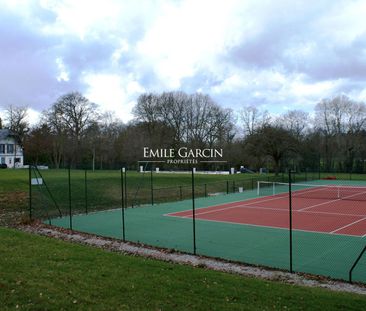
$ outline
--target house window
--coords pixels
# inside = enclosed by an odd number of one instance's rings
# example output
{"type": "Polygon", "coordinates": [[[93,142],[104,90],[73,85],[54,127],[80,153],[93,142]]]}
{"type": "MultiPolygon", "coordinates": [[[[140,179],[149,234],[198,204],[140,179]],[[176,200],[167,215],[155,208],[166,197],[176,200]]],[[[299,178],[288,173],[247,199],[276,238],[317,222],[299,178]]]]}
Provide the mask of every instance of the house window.
{"type": "Polygon", "coordinates": [[[7,153],[10,154],[14,153],[14,145],[12,144],[8,144],[7,147],[7,153]]]}
{"type": "Polygon", "coordinates": [[[0,153],[4,154],[5,152],[5,144],[0,144],[0,153]]]}
{"type": "Polygon", "coordinates": [[[1,157],[1,158],[0,161],[1,159],[1,164],[5,164],[5,157],[1,157]]]}

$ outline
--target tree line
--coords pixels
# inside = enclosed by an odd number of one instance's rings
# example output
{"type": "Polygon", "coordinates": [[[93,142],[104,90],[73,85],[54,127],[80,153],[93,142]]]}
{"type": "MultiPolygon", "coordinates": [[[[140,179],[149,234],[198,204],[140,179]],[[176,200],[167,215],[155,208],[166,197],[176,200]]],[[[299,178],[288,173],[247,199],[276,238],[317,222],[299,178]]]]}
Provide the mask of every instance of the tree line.
{"type": "Polygon", "coordinates": [[[311,114],[301,110],[291,110],[279,115],[272,115],[267,111],[249,105],[241,107],[238,111],[221,107],[209,95],[200,93],[190,94],[177,92],[147,93],[140,95],[133,110],[134,119],[125,124],[110,113],[101,113],[99,107],[78,92],[72,92],[62,96],[48,109],[43,112],[39,123],[31,127],[27,121],[27,108],[10,106],[0,121],[0,127],[9,128],[19,136],[24,148],[27,163],[44,164],[57,168],[69,166],[104,169],[124,166],[137,167],[137,161],[142,159],[144,147],[155,148],[177,148],[181,146],[192,148],[223,148],[227,163],[210,167],[202,164],[203,168],[223,168],[244,166],[253,170],[265,167],[277,173],[290,168],[298,170],[308,169],[329,171],[366,172],[366,103],[355,101],[344,95],[340,95],[319,101],[311,114]]]}

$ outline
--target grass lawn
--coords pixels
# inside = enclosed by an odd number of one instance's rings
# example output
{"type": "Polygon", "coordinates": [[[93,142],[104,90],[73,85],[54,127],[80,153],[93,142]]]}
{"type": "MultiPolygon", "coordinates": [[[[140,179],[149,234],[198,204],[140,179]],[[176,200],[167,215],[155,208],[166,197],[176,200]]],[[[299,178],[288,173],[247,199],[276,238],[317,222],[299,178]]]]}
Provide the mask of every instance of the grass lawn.
{"type": "MultiPolygon", "coordinates": [[[[94,210],[109,209],[120,205],[121,191],[121,175],[119,170],[87,172],[87,190],[89,211],[94,210]]],[[[1,205],[0,209],[17,210],[27,213],[28,207],[28,170],[24,169],[18,170],[6,169],[8,170],[0,170],[0,201],[1,205]]],[[[237,191],[239,187],[255,187],[257,180],[266,180],[273,177],[254,174],[216,175],[198,174],[195,177],[197,197],[212,193],[237,191]]],[[[154,203],[191,198],[191,174],[153,173],[154,203]]],[[[149,172],[144,174],[133,171],[127,171],[127,190],[128,206],[134,206],[151,202],[151,181],[149,172]]],[[[64,215],[68,213],[68,171],[63,169],[57,170],[41,170],[40,173],[64,215]]],[[[71,180],[73,213],[85,212],[85,172],[81,170],[71,170],[71,180]]],[[[44,186],[32,186],[33,192],[33,208],[36,217],[45,218],[44,210],[46,205],[50,215],[57,216],[58,211],[44,186]]],[[[40,176],[32,170],[32,178],[40,176]]]]}
{"type": "Polygon", "coordinates": [[[80,245],[73,244],[48,238],[35,236],[10,229],[0,228],[0,292],[1,310],[323,310],[364,310],[366,302],[366,296],[333,292],[323,289],[302,287],[248,278],[186,266],[182,266],[138,257],[126,256],[80,245]]]}
{"type": "MultiPolygon", "coordinates": [[[[18,169],[14,170],[10,169],[0,170],[0,192],[17,190],[22,191],[28,191],[28,169],[18,169]]],[[[191,174],[154,173],[154,181],[155,187],[169,187],[182,185],[183,186],[187,186],[191,185],[191,174]]],[[[195,178],[198,184],[208,183],[210,182],[232,180],[240,180],[260,177],[262,175],[256,174],[237,174],[233,175],[205,174],[196,174],[195,178]]],[[[50,169],[40,171],[43,176],[51,181],[58,181],[61,183],[67,174],[67,169],[50,169]]],[[[150,183],[150,172],[143,174],[133,171],[128,171],[128,177],[131,187],[136,187],[137,184],[146,183],[150,183]]],[[[96,170],[94,173],[89,170],[88,175],[98,179],[118,178],[120,173],[118,170],[96,170]]],[[[71,174],[77,179],[84,179],[84,170],[71,170],[71,174]]]]}
{"type": "MultiPolygon", "coordinates": [[[[121,187],[120,173],[117,169],[107,171],[87,171],[87,191],[89,210],[95,210],[108,209],[120,205],[121,187]]],[[[195,179],[196,198],[215,193],[221,193],[238,191],[239,187],[246,189],[251,189],[255,187],[258,180],[287,181],[287,174],[276,177],[272,175],[247,174],[219,175],[196,174],[195,179]]],[[[24,169],[17,170],[8,169],[0,171],[0,209],[14,210],[27,212],[28,202],[28,170],[24,169]]],[[[154,203],[168,202],[191,198],[191,174],[153,173],[153,195],[154,203]]],[[[127,171],[127,188],[128,206],[134,206],[142,204],[150,204],[152,199],[150,173],[143,174],[133,171],[127,171]]],[[[40,171],[42,175],[52,194],[60,206],[64,215],[68,213],[68,171],[63,169],[57,170],[52,169],[40,171]]],[[[77,213],[85,211],[85,176],[83,170],[71,170],[71,177],[73,212],[77,213]]],[[[47,205],[49,214],[55,216],[59,213],[44,187],[41,194],[39,186],[33,186],[35,212],[44,209],[44,205],[47,205]]],[[[305,173],[294,176],[296,181],[319,178],[318,173],[305,173]]],[[[336,175],[338,179],[349,179],[351,174],[344,174],[322,173],[320,177],[336,175]]],[[[352,179],[365,180],[366,176],[353,174],[352,179]]],[[[31,177],[41,177],[33,172],[31,177]]],[[[37,216],[45,218],[44,213],[37,216]]]]}

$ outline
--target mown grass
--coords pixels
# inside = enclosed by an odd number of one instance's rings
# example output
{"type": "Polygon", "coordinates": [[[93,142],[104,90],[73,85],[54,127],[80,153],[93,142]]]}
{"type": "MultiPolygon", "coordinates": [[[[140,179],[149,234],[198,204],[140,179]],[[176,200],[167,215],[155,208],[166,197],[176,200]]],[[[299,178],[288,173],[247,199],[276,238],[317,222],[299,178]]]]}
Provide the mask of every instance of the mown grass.
{"type": "MultiPolygon", "coordinates": [[[[9,169],[4,170],[0,170],[0,192],[7,191],[28,191],[28,169],[19,169],[15,170],[9,169]]],[[[187,186],[191,185],[191,174],[185,174],[161,173],[158,174],[154,173],[154,186],[159,188],[177,186],[187,186]]],[[[235,180],[239,180],[257,178],[262,175],[254,174],[215,175],[201,174],[196,174],[195,178],[196,182],[200,184],[218,181],[235,180]]],[[[113,179],[119,180],[120,174],[119,170],[106,170],[98,171],[93,172],[88,170],[88,177],[104,182],[113,179]]],[[[67,178],[67,170],[61,169],[59,170],[51,169],[49,170],[41,170],[40,172],[50,183],[54,182],[65,183],[65,178],[67,178]]],[[[140,184],[145,184],[150,183],[150,172],[143,174],[133,171],[128,171],[128,179],[130,187],[135,187],[140,184]]],[[[80,170],[71,170],[72,178],[84,180],[84,171],[80,170]]],[[[32,178],[36,174],[32,172],[32,178]]]]}
{"type": "MultiPolygon", "coordinates": [[[[71,170],[71,179],[72,213],[78,213],[88,211],[108,209],[120,206],[121,202],[121,173],[117,170],[87,172],[87,180],[85,184],[85,172],[81,170],[71,170]]],[[[137,206],[143,204],[158,203],[176,201],[190,198],[192,194],[190,174],[153,173],[153,196],[151,192],[151,177],[149,172],[144,174],[134,171],[127,171],[127,206],[137,206]]],[[[43,177],[48,189],[43,186],[32,186],[34,216],[43,218],[60,215],[59,208],[63,215],[69,213],[68,186],[68,171],[64,169],[58,170],[49,169],[38,172],[32,170],[32,177],[43,177]]],[[[286,181],[288,177],[285,173],[278,176],[253,174],[215,175],[195,174],[195,197],[201,197],[219,193],[233,192],[238,191],[240,187],[247,189],[255,188],[257,180],[286,181]]],[[[18,170],[9,169],[0,171],[0,209],[26,214],[28,207],[28,170],[24,169],[18,170]]],[[[300,173],[294,176],[295,181],[303,181],[321,178],[329,176],[335,176],[339,179],[366,179],[366,175],[322,173],[300,173]]]]}
{"type": "Polygon", "coordinates": [[[10,229],[0,228],[0,292],[1,310],[323,310],[363,310],[366,302],[366,296],[334,292],[318,288],[309,288],[237,276],[228,274],[137,257],[127,256],[47,238],[35,236],[10,229]]]}
{"type": "MultiPolygon", "coordinates": [[[[120,205],[121,199],[121,173],[117,170],[87,172],[87,180],[85,184],[85,172],[81,170],[71,170],[71,185],[72,205],[74,213],[84,212],[87,203],[89,211],[94,210],[109,209],[120,205]]],[[[33,207],[36,216],[45,217],[45,208],[49,215],[57,216],[58,212],[55,201],[61,210],[62,214],[68,213],[68,170],[44,170],[37,172],[32,170],[31,178],[42,177],[45,183],[41,186],[32,186],[33,202],[33,207]]],[[[29,187],[28,182],[28,170],[15,170],[9,169],[0,171],[0,199],[8,209],[16,209],[27,210],[28,201],[23,199],[28,196],[29,187]],[[20,196],[23,200],[16,200],[20,196]]],[[[197,174],[195,177],[197,197],[219,192],[220,193],[236,191],[240,187],[254,187],[257,180],[269,178],[255,174],[215,175],[207,175],[197,174]]],[[[191,174],[153,173],[153,199],[155,203],[185,199],[191,196],[191,174]]],[[[151,203],[151,177],[149,172],[143,174],[133,171],[127,171],[127,206],[134,206],[142,204],[151,203]]]]}

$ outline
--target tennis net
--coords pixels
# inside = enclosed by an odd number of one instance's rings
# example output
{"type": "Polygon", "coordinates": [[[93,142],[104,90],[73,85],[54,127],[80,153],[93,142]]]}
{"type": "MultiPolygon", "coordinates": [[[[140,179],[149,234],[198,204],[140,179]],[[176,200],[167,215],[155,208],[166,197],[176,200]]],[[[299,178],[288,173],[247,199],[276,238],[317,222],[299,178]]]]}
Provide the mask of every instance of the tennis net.
{"type": "MultiPolygon", "coordinates": [[[[366,186],[359,186],[337,185],[324,185],[304,184],[292,183],[291,186],[292,193],[292,197],[306,198],[311,199],[338,200],[362,201],[366,201],[366,186]]],[[[289,190],[289,183],[274,182],[262,181],[258,181],[257,188],[257,195],[262,196],[279,195],[288,196],[289,190]]]]}

